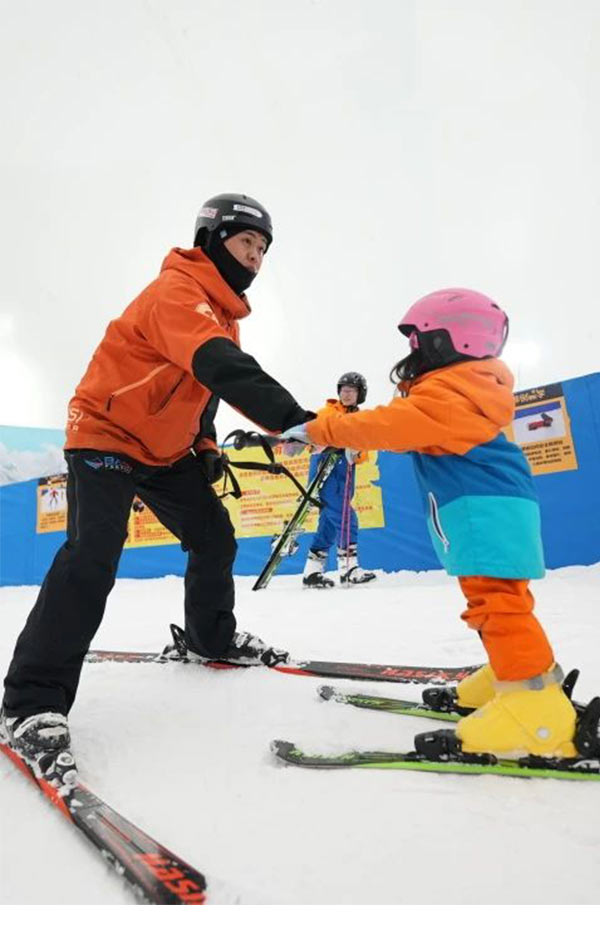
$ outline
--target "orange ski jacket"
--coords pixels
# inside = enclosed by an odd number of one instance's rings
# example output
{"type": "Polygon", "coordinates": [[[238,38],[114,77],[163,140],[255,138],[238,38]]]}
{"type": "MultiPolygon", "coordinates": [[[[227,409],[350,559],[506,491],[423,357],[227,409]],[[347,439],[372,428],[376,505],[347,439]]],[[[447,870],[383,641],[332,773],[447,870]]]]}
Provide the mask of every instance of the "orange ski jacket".
{"type": "Polygon", "coordinates": [[[239,350],[239,321],[251,312],[248,302],[232,290],[200,247],[188,250],[174,248],[165,258],[159,275],[108,328],[70,402],[66,435],[66,449],[93,449],[123,453],[150,465],[170,465],[193,449],[215,448],[212,414],[219,396],[268,429],[275,432],[309,416],[285,389],[261,369],[255,359],[239,350]]]}

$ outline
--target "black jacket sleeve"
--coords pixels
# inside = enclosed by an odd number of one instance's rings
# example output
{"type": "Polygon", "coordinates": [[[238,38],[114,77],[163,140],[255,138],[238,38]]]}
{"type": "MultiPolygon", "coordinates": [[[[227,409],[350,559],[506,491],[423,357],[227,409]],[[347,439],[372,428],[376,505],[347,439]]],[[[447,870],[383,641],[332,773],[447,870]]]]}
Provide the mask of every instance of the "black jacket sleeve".
{"type": "Polygon", "coordinates": [[[192,368],[195,378],[220,398],[237,409],[254,422],[271,432],[281,431],[314,418],[314,414],[301,408],[291,394],[261,368],[257,361],[250,355],[242,351],[235,343],[228,339],[216,337],[201,345],[193,355],[192,368]]]}
{"type": "Polygon", "coordinates": [[[197,453],[207,449],[218,449],[216,430],[214,422],[219,403],[219,398],[213,394],[210,399],[201,416],[199,432],[196,436],[192,445],[192,449],[197,453]]]}

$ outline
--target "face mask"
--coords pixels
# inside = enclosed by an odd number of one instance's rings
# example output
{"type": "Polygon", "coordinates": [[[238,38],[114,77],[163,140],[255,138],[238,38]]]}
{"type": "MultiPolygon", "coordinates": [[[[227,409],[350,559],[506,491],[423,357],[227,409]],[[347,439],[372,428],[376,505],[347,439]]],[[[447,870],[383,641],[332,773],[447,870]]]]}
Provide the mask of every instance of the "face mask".
{"type": "Polygon", "coordinates": [[[219,236],[219,232],[215,232],[209,239],[205,251],[214,264],[224,280],[236,294],[240,295],[246,291],[254,280],[256,273],[239,263],[229,251],[219,236]]]}

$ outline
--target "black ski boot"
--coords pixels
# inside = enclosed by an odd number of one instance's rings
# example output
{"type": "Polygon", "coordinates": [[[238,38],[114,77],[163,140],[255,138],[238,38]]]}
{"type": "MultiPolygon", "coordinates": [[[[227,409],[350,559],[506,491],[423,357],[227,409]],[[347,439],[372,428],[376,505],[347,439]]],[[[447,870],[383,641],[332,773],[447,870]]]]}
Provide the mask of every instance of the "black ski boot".
{"type": "Polygon", "coordinates": [[[304,587],[321,589],[333,587],[335,583],[332,579],[328,578],[321,572],[314,572],[302,578],[304,587]]]}
{"type": "Polygon", "coordinates": [[[38,755],[45,752],[57,753],[66,750],[70,747],[70,736],[66,716],[52,711],[25,716],[8,716],[3,709],[0,715],[0,729],[7,743],[16,753],[25,758],[34,758],[38,755]]]}
{"type": "Polygon", "coordinates": [[[235,632],[230,645],[219,659],[224,662],[228,662],[243,665],[265,665],[269,667],[290,662],[290,656],[288,652],[268,645],[258,637],[247,632],[235,632]]]}
{"type": "Polygon", "coordinates": [[[340,575],[340,583],[344,585],[350,585],[365,584],[376,579],[376,575],[373,571],[362,570],[359,566],[355,566],[340,575]]]}
{"type": "Polygon", "coordinates": [[[70,749],[70,735],[66,715],[52,711],[23,716],[9,716],[3,709],[0,713],[0,743],[4,743],[10,748],[31,767],[37,777],[44,779],[56,787],[62,794],[77,781],[76,764],[70,749]]]}
{"type": "Polygon", "coordinates": [[[324,575],[324,571],[328,556],[328,549],[310,549],[308,553],[302,580],[304,586],[311,588],[319,588],[321,589],[333,587],[335,582],[324,575]]]}
{"type": "Polygon", "coordinates": [[[343,585],[350,585],[365,584],[376,579],[376,574],[370,571],[366,571],[360,568],[358,557],[358,548],[356,543],[351,543],[348,548],[338,547],[337,553],[338,567],[340,574],[340,583],[343,585]]]}
{"type": "Polygon", "coordinates": [[[170,628],[174,642],[163,649],[162,658],[180,661],[222,662],[245,666],[256,665],[276,666],[290,662],[290,656],[288,652],[268,645],[257,636],[244,632],[235,632],[228,648],[217,659],[204,656],[188,647],[183,629],[171,623],[170,628]]]}

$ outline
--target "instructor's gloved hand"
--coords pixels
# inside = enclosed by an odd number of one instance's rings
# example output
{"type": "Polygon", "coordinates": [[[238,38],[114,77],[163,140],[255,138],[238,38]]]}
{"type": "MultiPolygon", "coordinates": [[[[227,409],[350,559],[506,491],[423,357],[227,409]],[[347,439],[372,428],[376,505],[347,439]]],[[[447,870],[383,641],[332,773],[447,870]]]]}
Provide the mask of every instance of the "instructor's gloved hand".
{"type": "Polygon", "coordinates": [[[221,480],[224,474],[224,469],[223,454],[213,449],[206,449],[196,454],[198,464],[208,483],[212,485],[221,480]]]}

